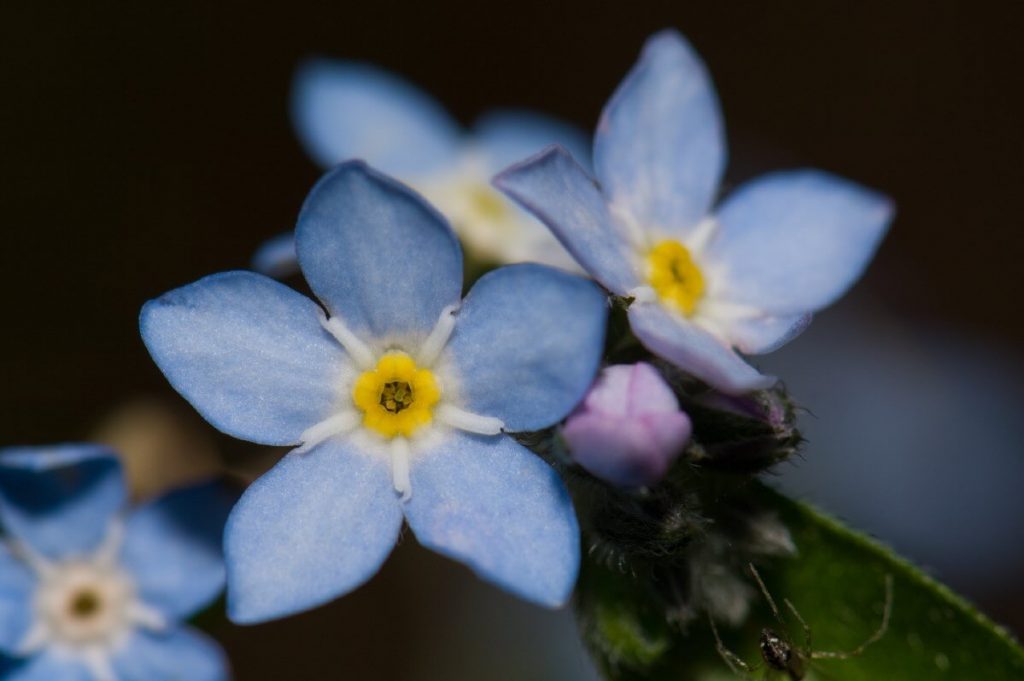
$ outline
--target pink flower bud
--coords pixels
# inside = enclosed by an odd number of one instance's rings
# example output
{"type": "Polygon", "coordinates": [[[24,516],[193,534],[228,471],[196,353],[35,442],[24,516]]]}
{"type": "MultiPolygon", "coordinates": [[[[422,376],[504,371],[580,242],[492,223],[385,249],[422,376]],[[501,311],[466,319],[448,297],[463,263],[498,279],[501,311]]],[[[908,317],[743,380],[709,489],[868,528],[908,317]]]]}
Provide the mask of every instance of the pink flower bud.
{"type": "Polygon", "coordinates": [[[691,433],[691,420],[680,408],[676,397],[655,368],[645,362],[632,365],[616,365],[605,368],[580,405],[568,418],[562,432],[574,460],[594,475],[619,486],[630,487],[652,485],[662,478],[688,441],[691,433]]]}

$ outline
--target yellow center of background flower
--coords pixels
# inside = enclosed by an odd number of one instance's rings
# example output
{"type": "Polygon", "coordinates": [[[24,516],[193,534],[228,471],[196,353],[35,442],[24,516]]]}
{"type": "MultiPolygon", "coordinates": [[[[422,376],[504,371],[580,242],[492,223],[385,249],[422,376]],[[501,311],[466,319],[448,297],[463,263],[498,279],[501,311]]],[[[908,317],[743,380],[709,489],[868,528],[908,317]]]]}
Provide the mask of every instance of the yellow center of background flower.
{"type": "Polygon", "coordinates": [[[431,371],[419,368],[410,356],[402,352],[390,352],[381,357],[375,368],[362,373],[354,383],[352,395],[354,403],[364,414],[363,425],[385,437],[408,436],[432,421],[432,409],[440,397],[440,390],[431,371]]]}
{"type": "Polygon", "coordinates": [[[486,185],[471,185],[467,191],[470,205],[476,214],[488,220],[500,220],[506,217],[508,207],[504,199],[497,191],[486,185]]]}
{"type": "Polygon", "coordinates": [[[647,258],[649,283],[661,300],[687,316],[693,314],[697,304],[704,293],[705,284],[702,272],[694,262],[688,249],[679,242],[672,240],[667,240],[659,243],[650,251],[647,258]]]}

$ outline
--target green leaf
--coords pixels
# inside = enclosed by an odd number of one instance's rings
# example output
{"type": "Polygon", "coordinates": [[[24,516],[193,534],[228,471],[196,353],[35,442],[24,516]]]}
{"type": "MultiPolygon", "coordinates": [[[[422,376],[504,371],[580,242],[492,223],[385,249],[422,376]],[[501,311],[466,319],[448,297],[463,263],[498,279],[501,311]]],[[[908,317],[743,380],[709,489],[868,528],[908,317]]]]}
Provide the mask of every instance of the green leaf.
{"type": "MultiPolygon", "coordinates": [[[[812,630],[814,651],[842,651],[854,649],[881,626],[886,578],[890,574],[894,582],[890,624],[881,639],[854,658],[811,661],[805,680],[866,681],[934,680],[997,681],[1024,679],[1024,650],[1007,634],[962,599],[884,547],[806,505],[792,501],[760,484],[748,490],[765,507],[774,509],[788,527],[799,552],[795,557],[777,558],[758,567],[774,600],[784,611],[785,625],[778,625],[760,592],[751,603],[752,614],[741,629],[720,628],[726,645],[749,664],[759,666],[753,677],[760,679],[764,669],[757,646],[761,627],[771,627],[803,648],[803,629],[785,609],[782,599],[789,599],[812,630]]],[[[585,565],[578,606],[584,636],[609,679],[639,681],[681,680],[718,681],[737,678],[716,653],[714,640],[704,618],[691,623],[686,630],[667,621],[657,606],[655,591],[640,578],[591,563],[585,565]]],[[[757,584],[746,575],[750,587],[757,584]]]]}

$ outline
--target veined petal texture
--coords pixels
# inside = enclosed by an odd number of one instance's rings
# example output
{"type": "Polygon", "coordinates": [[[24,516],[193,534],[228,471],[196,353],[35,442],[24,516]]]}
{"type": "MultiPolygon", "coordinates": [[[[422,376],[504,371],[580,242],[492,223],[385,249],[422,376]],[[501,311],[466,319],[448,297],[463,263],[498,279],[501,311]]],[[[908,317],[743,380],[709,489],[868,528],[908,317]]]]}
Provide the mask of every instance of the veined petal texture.
{"type": "Polygon", "coordinates": [[[332,314],[339,315],[352,331],[362,335],[364,340],[414,336],[424,338],[434,326],[443,308],[460,301],[462,280],[462,255],[459,243],[444,218],[414,191],[357,161],[338,166],[323,177],[308,196],[299,217],[296,238],[300,266],[310,286],[332,314]]]}
{"type": "Polygon", "coordinates": [[[477,436],[457,432],[434,451],[421,453],[411,466],[413,496],[404,507],[407,521],[421,544],[468,565],[481,577],[522,598],[547,607],[558,607],[566,602],[574,586],[580,564],[579,529],[569,495],[557,473],[542,460],[507,436],[477,436]]]}
{"type": "Polygon", "coordinates": [[[393,487],[387,458],[360,451],[351,441],[335,437],[304,453],[292,452],[249,488],[231,513],[225,532],[225,549],[228,574],[228,614],[237,623],[254,623],[289,615],[321,605],[358,587],[375,575],[395,544],[402,522],[402,513],[393,487]]]}
{"type": "Polygon", "coordinates": [[[715,90],[703,62],[686,40],[675,31],[667,30],[653,35],[645,45],[639,60],[608,102],[599,122],[594,145],[595,171],[611,203],[642,227],[684,236],[707,215],[718,188],[726,160],[724,128],[715,90]]]}
{"type": "Polygon", "coordinates": [[[561,420],[582,398],[596,373],[603,349],[607,304],[604,294],[590,281],[544,265],[522,264],[499,268],[482,277],[471,290],[457,316],[455,331],[448,345],[447,356],[459,375],[458,398],[472,412],[500,418],[508,431],[537,430],[561,420]]]}
{"type": "Polygon", "coordinates": [[[723,268],[723,298],[735,303],[751,306],[776,316],[813,312],[833,302],[859,278],[884,236],[894,212],[893,204],[887,197],[827,173],[812,170],[770,172],[745,184],[728,197],[718,211],[719,230],[708,246],[707,256],[723,268]]]}
{"type": "Polygon", "coordinates": [[[297,444],[303,431],[327,417],[336,403],[338,386],[348,361],[338,342],[320,326],[324,313],[313,301],[287,287],[264,276],[248,272],[229,272],[210,276],[151,300],[143,308],[140,322],[143,340],[154,360],[174,387],[213,425],[229,435],[261,444],[286,445],[297,444]]]}

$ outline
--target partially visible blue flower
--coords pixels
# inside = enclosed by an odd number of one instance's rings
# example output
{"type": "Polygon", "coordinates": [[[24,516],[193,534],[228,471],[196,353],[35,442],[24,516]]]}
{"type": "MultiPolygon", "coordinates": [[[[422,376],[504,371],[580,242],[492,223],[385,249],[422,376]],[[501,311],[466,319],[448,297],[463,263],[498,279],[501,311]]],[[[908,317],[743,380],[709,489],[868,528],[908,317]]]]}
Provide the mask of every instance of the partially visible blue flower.
{"type": "MultiPolygon", "coordinates": [[[[587,159],[586,135],[570,125],[532,112],[500,109],[482,116],[467,132],[434,99],[409,83],[384,70],[356,62],[315,59],[302,64],[295,76],[292,95],[292,116],[299,138],[311,157],[325,169],[350,159],[361,159],[416,188],[448,218],[471,256],[495,263],[540,262],[579,272],[579,266],[538,221],[493,189],[489,180],[499,171],[555,142],[573,150],[579,160],[587,159]]],[[[287,234],[265,243],[255,255],[253,265],[256,270],[275,277],[295,270],[294,249],[287,234]]]]}
{"type": "Polygon", "coordinates": [[[637,63],[604,108],[594,139],[595,182],[564,148],[551,148],[499,175],[496,185],[544,221],[586,270],[613,293],[635,299],[628,312],[633,332],[648,349],[723,391],[741,393],[771,385],[775,379],[761,375],[732,349],[752,354],[770,352],[792,339],[808,325],[812,313],[834,302],[862,273],[888,227],[894,208],[888,198],[818,170],[774,172],[741,186],[710,213],[726,160],[722,120],[715,92],[702,62],[682,36],[670,30],[652,36],[637,63]]]}
{"type": "Polygon", "coordinates": [[[573,459],[594,475],[616,485],[630,487],[652,485],[662,479],[690,438],[692,427],[689,417],[681,410],[676,396],[655,368],[646,362],[632,365],[615,365],[604,368],[580,405],[566,421],[562,433],[573,459]]]}
{"type": "Polygon", "coordinates": [[[442,217],[407,187],[353,161],[332,169],[312,190],[299,217],[296,241],[299,261],[308,283],[325,308],[272,279],[246,271],[213,275],[145,304],[141,317],[142,336],[153,358],[175,388],[214,426],[235,437],[267,445],[301,445],[249,488],[231,514],[225,534],[229,616],[237,622],[257,622],[309,609],[350,591],[372,577],[394,546],[404,517],[421,544],[470,565],[482,577],[530,601],[556,607],[571,594],[580,561],[578,527],[568,492],[553,469],[505,433],[542,429],[562,419],[582,398],[600,363],[607,310],[604,295],[591,281],[549,267],[529,263],[501,268],[482,277],[462,302],[462,256],[458,241],[442,217]]]}
{"type": "Polygon", "coordinates": [[[213,640],[180,623],[215,599],[223,588],[225,575],[221,549],[221,533],[232,499],[221,487],[211,483],[174,492],[131,511],[125,509],[126,495],[120,464],[112,451],[93,445],[0,449],[0,514],[9,537],[0,544],[0,652],[12,658],[2,677],[8,681],[224,681],[229,675],[225,656],[213,640]]]}

